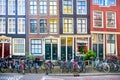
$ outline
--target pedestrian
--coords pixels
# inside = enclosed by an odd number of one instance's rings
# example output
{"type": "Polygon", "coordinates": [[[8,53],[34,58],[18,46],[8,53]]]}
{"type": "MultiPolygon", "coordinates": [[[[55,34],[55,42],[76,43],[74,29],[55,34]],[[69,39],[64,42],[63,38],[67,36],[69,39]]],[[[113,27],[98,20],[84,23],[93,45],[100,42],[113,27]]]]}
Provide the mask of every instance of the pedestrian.
{"type": "Polygon", "coordinates": [[[79,72],[78,69],[79,71],[79,66],[77,61],[75,60],[74,59],[73,66],[74,76],[77,77],[75,76],[79,76],[79,72]]]}
{"type": "Polygon", "coordinates": [[[48,75],[48,66],[45,60],[44,61],[44,66],[46,75],[48,75]]]}
{"type": "Polygon", "coordinates": [[[25,74],[25,63],[23,59],[21,65],[22,73],[25,74]]]}

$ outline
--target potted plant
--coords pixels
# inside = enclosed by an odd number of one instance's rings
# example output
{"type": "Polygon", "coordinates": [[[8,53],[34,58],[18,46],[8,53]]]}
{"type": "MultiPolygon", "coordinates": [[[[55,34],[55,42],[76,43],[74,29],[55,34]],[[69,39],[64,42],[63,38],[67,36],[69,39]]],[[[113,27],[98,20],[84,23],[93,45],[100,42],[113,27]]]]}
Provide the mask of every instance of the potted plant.
{"type": "Polygon", "coordinates": [[[94,51],[92,50],[88,50],[84,56],[84,60],[87,60],[88,62],[88,66],[90,62],[90,61],[94,59],[95,59],[96,55],[94,51]]]}

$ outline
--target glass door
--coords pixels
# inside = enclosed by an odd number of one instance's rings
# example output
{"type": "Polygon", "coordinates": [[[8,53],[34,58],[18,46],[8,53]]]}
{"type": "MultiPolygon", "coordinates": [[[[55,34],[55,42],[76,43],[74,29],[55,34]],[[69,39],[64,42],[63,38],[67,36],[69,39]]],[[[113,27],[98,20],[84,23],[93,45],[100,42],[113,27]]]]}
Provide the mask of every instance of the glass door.
{"type": "Polygon", "coordinates": [[[57,60],[58,59],[57,55],[58,56],[57,50],[58,52],[57,48],[57,44],[52,44],[52,60],[57,60]]]}
{"type": "Polygon", "coordinates": [[[51,60],[51,44],[45,44],[45,59],[47,60],[51,60]]]}

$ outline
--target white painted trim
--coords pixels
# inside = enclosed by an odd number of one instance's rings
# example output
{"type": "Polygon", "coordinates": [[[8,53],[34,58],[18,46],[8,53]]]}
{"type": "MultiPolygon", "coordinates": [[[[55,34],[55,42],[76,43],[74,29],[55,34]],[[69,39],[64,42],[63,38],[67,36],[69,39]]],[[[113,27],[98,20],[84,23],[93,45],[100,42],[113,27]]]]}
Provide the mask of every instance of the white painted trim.
{"type": "Polygon", "coordinates": [[[114,11],[107,11],[106,14],[106,21],[105,25],[106,23],[106,28],[112,29],[116,29],[117,24],[116,23],[116,12],[114,11]],[[113,12],[115,15],[115,27],[107,27],[107,13],[109,12],[113,12]]]}
{"type": "Polygon", "coordinates": [[[103,23],[104,22],[103,18],[104,14],[103,16],[103,11],[100,11],[97,10],[93,11],[93,27],[96,28],[104,28],[103,23]],[[102,14],[102,26],[99,27],[95,26],[94,25],[94,13],[96,12],[101,12],[102,14]]]}
{"type": "Polygon", "coordinates": [[[16,55],[20,56],[21,55],[25,55],[25,38],[14,38],[12,39],[13,41],[13,45],[12,43],[13,52],[12,50],[13,54],[11,55],[16,55]],[[14,45],[15,47],[14,42],[14,40],[18,39],[16,40],[20,39],[24,40],[24,53],[15,53],[14,50],[14,45]]]}
{"type": "MultiPolygon", "coordinates": [[[[11,32],[10,33],[9,28],[11,28],[11,26],[9,26],[9,20],[12,19],[12,21],[15,20],[15,26],[13,26],[13,21],[12,23],[12,27],[14,27],[16,31],[16,19],[14,18],[8,18],[8,25],[7,23],[8,27],[8,31],[7,29],[9,35],[10,34],[15,34],[16,32],[17,31],[13,32],[11,32]]],[[[12,29],[13,31],[13,28],[12,29]]]]}
{"type": "Polygon", "coordinates": [[[88,9],[87,4],[87,0],[77,0],[76,3],[76,11],[77,15],[87,15],[87,7],[88,9]],[[78,13],[77,2],[78,1],[85,1],[86,3],[86,13],[78,13]]]}
{"type": "MultiPolygon", "coordinates": [[[[86,32],[79,32],[77,31],[77,34],[87,34],[87,18],[77,18],[77,28],[78,28],[78,20],[81,19],[81,20],[83,19],[86,20],[86,26],[85,27],[86,27],[86,32]]],[[[83,29],[83,26],[82,26],[82,29],[83,29]]],[[[78,30],[78,29],[77,29],[78,30]]]]}
{"type": "Polygon", "coordinates": [[[91,33],[103,34],[120,34],[120,30],[119,32],[113,32],[101,31],[91,31],[91,33]]]}
{"type": "MultiPolygon", "coordinates": [[[[73,0],[72,1],[72,13],[64,13],[64,4],[63,6],[64,0],[62,0],[62,13],[65,14],[73,14],[73,0]]],[[[68,0],[68,1],[69,1],[70,0],[68,0]]]]}
{"type": "Polygon", "coordinates": [[[64,17],[63,20],[63,25],[62,23],[63,27],[63,34],[73,34],[74,32],[74,28],[73,29],[74,23],[73,19],[74,20],[72,17],[64,17]],[[72,29],[73,31],[71,32],[64,32],[64,19],[72,19],[72,29]]]}

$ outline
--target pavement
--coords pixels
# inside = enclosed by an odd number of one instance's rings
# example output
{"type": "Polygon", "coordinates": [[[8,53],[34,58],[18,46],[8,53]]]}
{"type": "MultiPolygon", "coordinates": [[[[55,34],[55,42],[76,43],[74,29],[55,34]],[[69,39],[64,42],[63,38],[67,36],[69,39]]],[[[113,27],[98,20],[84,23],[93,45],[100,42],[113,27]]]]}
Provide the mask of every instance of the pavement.
{"type": "Polygon", "coordinates": [[[24,74],[16,73],[0,73],[0,80],[120,80],[120,73],[80,73],[80,75],[76,77],[73,76],[73,74],[68,74],[70,73],[66,74],[48,74],[48,75],[37,73],[27,73],[23,75],[24,74]]]}
{"type": "MultiPolygon", "coordinates": [[[[120,72],[113,72],[109,73],[100,72],[96,73],[80,73],[77,75],[82,76],[97,76],[110,75],[120,75],[120,72]]],[[[64,74],[55,74],[51,73],[47,75],[52,76],[73,76],[75,74],[69,74],[71,73],[66,74],[62,73],[64,74]]]]}

